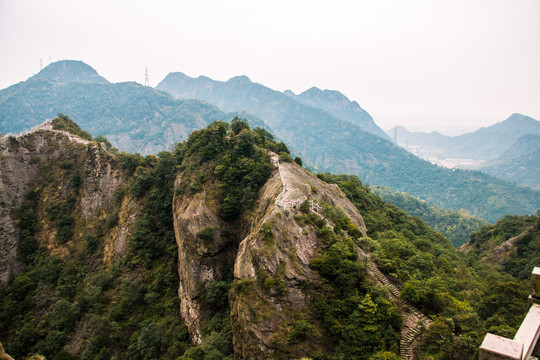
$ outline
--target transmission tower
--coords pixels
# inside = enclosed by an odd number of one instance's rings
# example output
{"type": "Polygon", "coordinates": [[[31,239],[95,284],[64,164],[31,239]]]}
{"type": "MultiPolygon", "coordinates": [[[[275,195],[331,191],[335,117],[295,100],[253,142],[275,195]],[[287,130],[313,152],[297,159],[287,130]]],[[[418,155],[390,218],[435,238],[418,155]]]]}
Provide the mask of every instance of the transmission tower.
{"type": "Polygon", "coordinates": [[[145,67],[145,77],[144,86],[149,87],[148,69],[149,68],[145,67]]]}
{"type": "Polygon", "coordinates": [[[43,68],[43,62],[41,58],[40,59],[40,72],[43,68]]]}

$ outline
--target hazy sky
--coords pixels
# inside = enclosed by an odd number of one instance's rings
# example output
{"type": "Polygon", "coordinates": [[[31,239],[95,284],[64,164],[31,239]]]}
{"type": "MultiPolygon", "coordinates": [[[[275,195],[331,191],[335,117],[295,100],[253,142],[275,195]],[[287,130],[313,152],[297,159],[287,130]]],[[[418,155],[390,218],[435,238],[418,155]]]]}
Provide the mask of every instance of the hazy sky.
{"type": "Polygon", "coordinates": [[[291,89],[297,94],[313,86],[340,91],[366,109],[385,130],[398,123],[415,130],[437,130],[450,134],[500,122],[516,111],[540,119],[540,0],[438,0],[302,1],[296,0],[248,1],[84,0],[0,0],[0,89],[19,82],[39,71],[41,58],[44,66],[51,60],[72,59],[85,61],[110,81],[144,81],[144,69],[148,66],[150,85],[155,86],[171,71],[180,71],[192,76],[205,75],[221,81],[243,73],[255,81],[280,91],[291,89]]]}

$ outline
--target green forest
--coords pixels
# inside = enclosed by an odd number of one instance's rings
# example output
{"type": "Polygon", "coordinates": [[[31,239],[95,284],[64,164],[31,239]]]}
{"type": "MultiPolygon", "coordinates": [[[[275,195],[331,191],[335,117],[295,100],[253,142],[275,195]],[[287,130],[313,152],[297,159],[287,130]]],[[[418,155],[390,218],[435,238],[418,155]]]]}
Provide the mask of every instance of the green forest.
{"type": "Polygon", "coordinates": [[[463,209],[458,212],[453,210],[445,209],[440,207],[418,199],[406,193],[392,193],[390,189],[386,188],[373,187],[373,190],[383,201],[391,203],[408,214],[408,215],[420,217],[431,227],[445,236],[450,241],[453,246],[457,248],[469,240],[470,235],[473,231],[477,231],[483,226],[488,224],[485,220],[469,215],[467,211],[463,209]]]}

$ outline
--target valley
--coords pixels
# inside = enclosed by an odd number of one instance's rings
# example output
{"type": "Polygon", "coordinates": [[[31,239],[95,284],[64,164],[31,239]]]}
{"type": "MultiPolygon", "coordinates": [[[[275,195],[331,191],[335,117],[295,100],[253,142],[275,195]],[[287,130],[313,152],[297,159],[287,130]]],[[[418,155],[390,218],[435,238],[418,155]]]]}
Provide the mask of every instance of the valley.
{"type": "Polygon", "coordinates": [[[451,169],[464,169],[477,170],[508,181],[537,190],[540,189],[538,173],[540,162],[535,154],[540,151],[538,140],[540,133],[540,122],[532,118],[519,114],[513,114],[507,119],[490,127],[482,128],[474,132],[452,137],[446,136],[435,132],[429,133],[412,133],[403,127],[396,127],[388,131],[387,134],[393,136],[394,141],[406,150],[427,161],[451,169]]]}

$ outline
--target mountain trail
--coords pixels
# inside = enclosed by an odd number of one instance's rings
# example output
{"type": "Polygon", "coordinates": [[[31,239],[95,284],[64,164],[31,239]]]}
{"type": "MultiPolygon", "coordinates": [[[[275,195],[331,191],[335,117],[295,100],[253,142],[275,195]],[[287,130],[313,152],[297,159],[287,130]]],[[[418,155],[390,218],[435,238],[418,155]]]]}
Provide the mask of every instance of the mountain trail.
{"type": "Polygon", "coordinates": [[[275,204],[285,210],[299,206],[304,202],[307,198],[301,190],[297,186],[293,186],[292,184],[296,178],[296,176],[290,172],[287,168],[280,163],[278,159],[278,156],[274,154],[271,158],[272,160],[272,164],[277,167],[283,186],[282,190],[278,196],[276,197],[275,204]]]}
{"type": "Polygon", "coordinates": [[[366,253],[361,249],[358,249],[359,258],[367,263],[368,271],[377,281],[383,284],[388,290],[392,298],[397,301],[402,311],[403,323],[400,335],[400,357],[404,360],[410,360],[414,359],[413,349],[417,346],[416,340],[423,330],[428,328],[432,321],[416,308],[400,298],[400,290],[393,284],[387,278],[378,268],[374,262],[370,260],[370,255],[366,253]]]}
{"type": "Polygon", "coordinates": [[[20,132],[19,134],[15,134],[9,133],[2,135],[2,137],[15,136],[17,139],[24,136],[41,130],[62,134],[68,137],[69,141],[72,141],[77,143],[86,145],[91,142],[67,131],[63,130],[59,130],[53,129],[52,120],[48,119],[46,121],[25,131],[20,132]]]}

